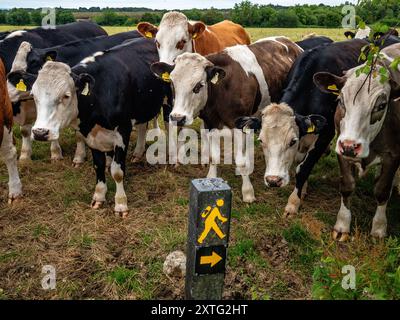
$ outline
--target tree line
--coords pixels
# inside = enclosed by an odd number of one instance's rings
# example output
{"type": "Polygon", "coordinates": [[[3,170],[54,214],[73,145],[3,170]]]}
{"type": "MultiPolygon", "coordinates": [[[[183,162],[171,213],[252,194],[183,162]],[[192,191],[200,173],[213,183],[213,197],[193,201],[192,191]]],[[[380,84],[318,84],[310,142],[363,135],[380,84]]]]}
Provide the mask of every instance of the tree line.
{"type": "MultiPolygon", "coordinates": [[[[217,9],[213,8],[204,10],[197,9],[181,10],[190,20],[200,20],[208,24],[213,24],[228,19],[247,27],[340,27],[343,16],[342,6],[312,5],[299,5],[287,7],[272,5],[261,5],[255,4],[248,0],[235,4],[234,9],[217,9]]],[[[143,8],[108,8],[93,7],[89,8],[69,9],[57,9],[57,23],[62,24],[75,21],[77,13],[92,13],[91,19],[102,25],[109,26],[131,26],[143,21],[158,24],[166,11],[160,11],[143,8]]],[[[359,0],[356,10],[359,19],[370,24],[381,23],[394,27],[398,26],[400,19],[400,0],[359,0]]],[[[26,9],[14,9],[7,11],[0,11],[0,24],[23,25],[40,25],[42,15],[40,10],[26,9]]]]}

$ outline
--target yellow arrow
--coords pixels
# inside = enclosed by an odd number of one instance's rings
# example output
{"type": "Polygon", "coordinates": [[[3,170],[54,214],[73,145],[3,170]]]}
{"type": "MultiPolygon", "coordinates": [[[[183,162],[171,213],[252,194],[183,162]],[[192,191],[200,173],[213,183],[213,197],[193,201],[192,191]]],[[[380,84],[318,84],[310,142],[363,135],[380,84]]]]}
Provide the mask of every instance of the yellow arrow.
{"type": "Polygon", "coordinates": [[[212,255],[210,256],[202,256],[200,259],[200,264],[203,265],[207,264],[211,264],[211,267],[213,267],[217,264],[222,260],[222,257],[217,254],[218,253],[212,252],[212,255]]]}

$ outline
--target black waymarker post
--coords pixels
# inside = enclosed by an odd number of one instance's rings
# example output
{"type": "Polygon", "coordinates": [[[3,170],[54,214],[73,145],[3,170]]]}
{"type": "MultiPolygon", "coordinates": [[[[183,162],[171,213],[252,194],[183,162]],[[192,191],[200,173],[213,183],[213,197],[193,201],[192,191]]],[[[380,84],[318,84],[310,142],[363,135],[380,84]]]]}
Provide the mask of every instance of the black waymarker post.
{"type": "Polygon", "coordinates": [[[227,250],[229,238],[232,194],[229,185],[221,179],[217,178],[213,179],[197,179],[192,181],[190,192],[190,206],[189,215],[188,238],[185,294],[187,299],[194,300],[221,300],[222,296],[224,284],[227,250]]]}

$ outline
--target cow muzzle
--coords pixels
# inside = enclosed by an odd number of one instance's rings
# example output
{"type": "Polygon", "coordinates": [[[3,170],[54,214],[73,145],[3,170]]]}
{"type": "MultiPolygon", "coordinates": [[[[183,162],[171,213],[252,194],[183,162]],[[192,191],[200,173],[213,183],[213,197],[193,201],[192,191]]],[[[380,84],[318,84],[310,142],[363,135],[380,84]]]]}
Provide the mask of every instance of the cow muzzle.
{"type": "Polygon", "coordinates": [[[357,142],[353,140],[338,140],[338,149],[341,155],[342,155],[346,157],[354,158],[359,157],[362,151],[362,144],[357,142]]]}
{"type": "Polygon", "coordinates": [[[265,184],[269,187],[282,187],[284,179],[282,177],[276,176],[266,176],[265,179],[265,184]]]}
{"type": "Polygon", "coordinates": [[[49,139],[49,130],[47,129],[42,128],[32,129],[32,133],[34,140],[39,141],[48,141],[49,139]]]}
{"type": "Polygon", "coordinates": [[[187,120],[186,116],[178,115],[179,114],[175,115],[170,115],[170,119],[172,122],[176,122],[177,126],[184,126],[186,124],[186,120],[187,120]]]}

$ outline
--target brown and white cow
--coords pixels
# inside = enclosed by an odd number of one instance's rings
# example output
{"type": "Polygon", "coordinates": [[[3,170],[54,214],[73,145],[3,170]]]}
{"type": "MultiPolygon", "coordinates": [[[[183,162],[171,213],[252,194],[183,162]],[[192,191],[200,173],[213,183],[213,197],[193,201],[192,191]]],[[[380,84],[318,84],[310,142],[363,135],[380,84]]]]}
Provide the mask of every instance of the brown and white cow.
{"type": "Polygon", "coordinates": [[[341,205],[332,236],[340,241],[344,241],[348,238],[351,222],[350,197],[355,187],[355,179],[353,173],[356,168],[363,171],[374,164],[381,164],[381,169],[376,179],[374,192],[377,203],[376,213],[373,219],[371,236],[381,238],[386,237],[387,229],[386,208],[391,194],[395,175],[400,163],[400,66],[395,70],[389,67],[396,57],[400,57],[400,44],[395,44],[382,50],[383,57],[374,70],[370,79],[366,79],[367,75],[363,74],[357,76],[356,72],[358,68],[354,68],[348,71],[345,76],[339,77],[329,73],[319,73],[315,75],[315,82],[322,90],[326,92],[335,85],[340,90],[339,103],[335,119],[336,125],[339,135],[336,146],[341,172],[341,205]],[[383,68],[388,68],[390,75],[390,81],[381,81],[381,74],[383,68]]]}
{"type": "Polygon", "coordinates": [[[173,11],[163,15],[159,28],[149,23],[145,22],[138,24],[138,31],[144,36],[148,38],[155,38],[158,50],[160,61],[173,65],[175,59],[181,54],[186,52],[197,53],[203,56],[209,54],[219,52],[228,47],[239,44],[250,45],[250,37],[242,26],[227,20],[221,22],[210,26],[205,25],[203,22],[190,22],[183,13],[173,11]]]}
{"type": "MultiPolygon", "coordinates": [[[[174,90],[174,104],[170,119],[180,126],[190,125],[198,115],[204,122],[206,129],[215,130],[231,129],[235,128],[235,120],[240,117],[252,115],[272,101],[279,101],[286,77],[295,59],[303,51],[300,47],[285,37],[263,39],[251,45],[239,45],[227,48],[221,52],[204,57],[196,53],[186,53],[179,56],[176,60],[175,66],[160,62],[152,65],[153,72],[162,78],[171,81],[174,90]]],[[[251,202],[255,200],[254,191],[246,168],[242,168],[245,164],[236,162],[237,167],[243,179],[242,192],[244,202],[251,202]]],[[[208,177],[217,177],[217,164],[211,161],[208,177]]],[[[210,154],[212,160],[217,151],[211,145],[210,154]]]]}
{"type": "Polygon", "coordinates": [[[9,175],[9,203],[12,203],[16,199],[22,196],[22,187],[18,172],[17,163],[17,154],[13,139],[12,130],[13,116],[11,103],[7,92],[5,68],[1,58],[0,61],[0,155],[6,164],[9,175]]]}

